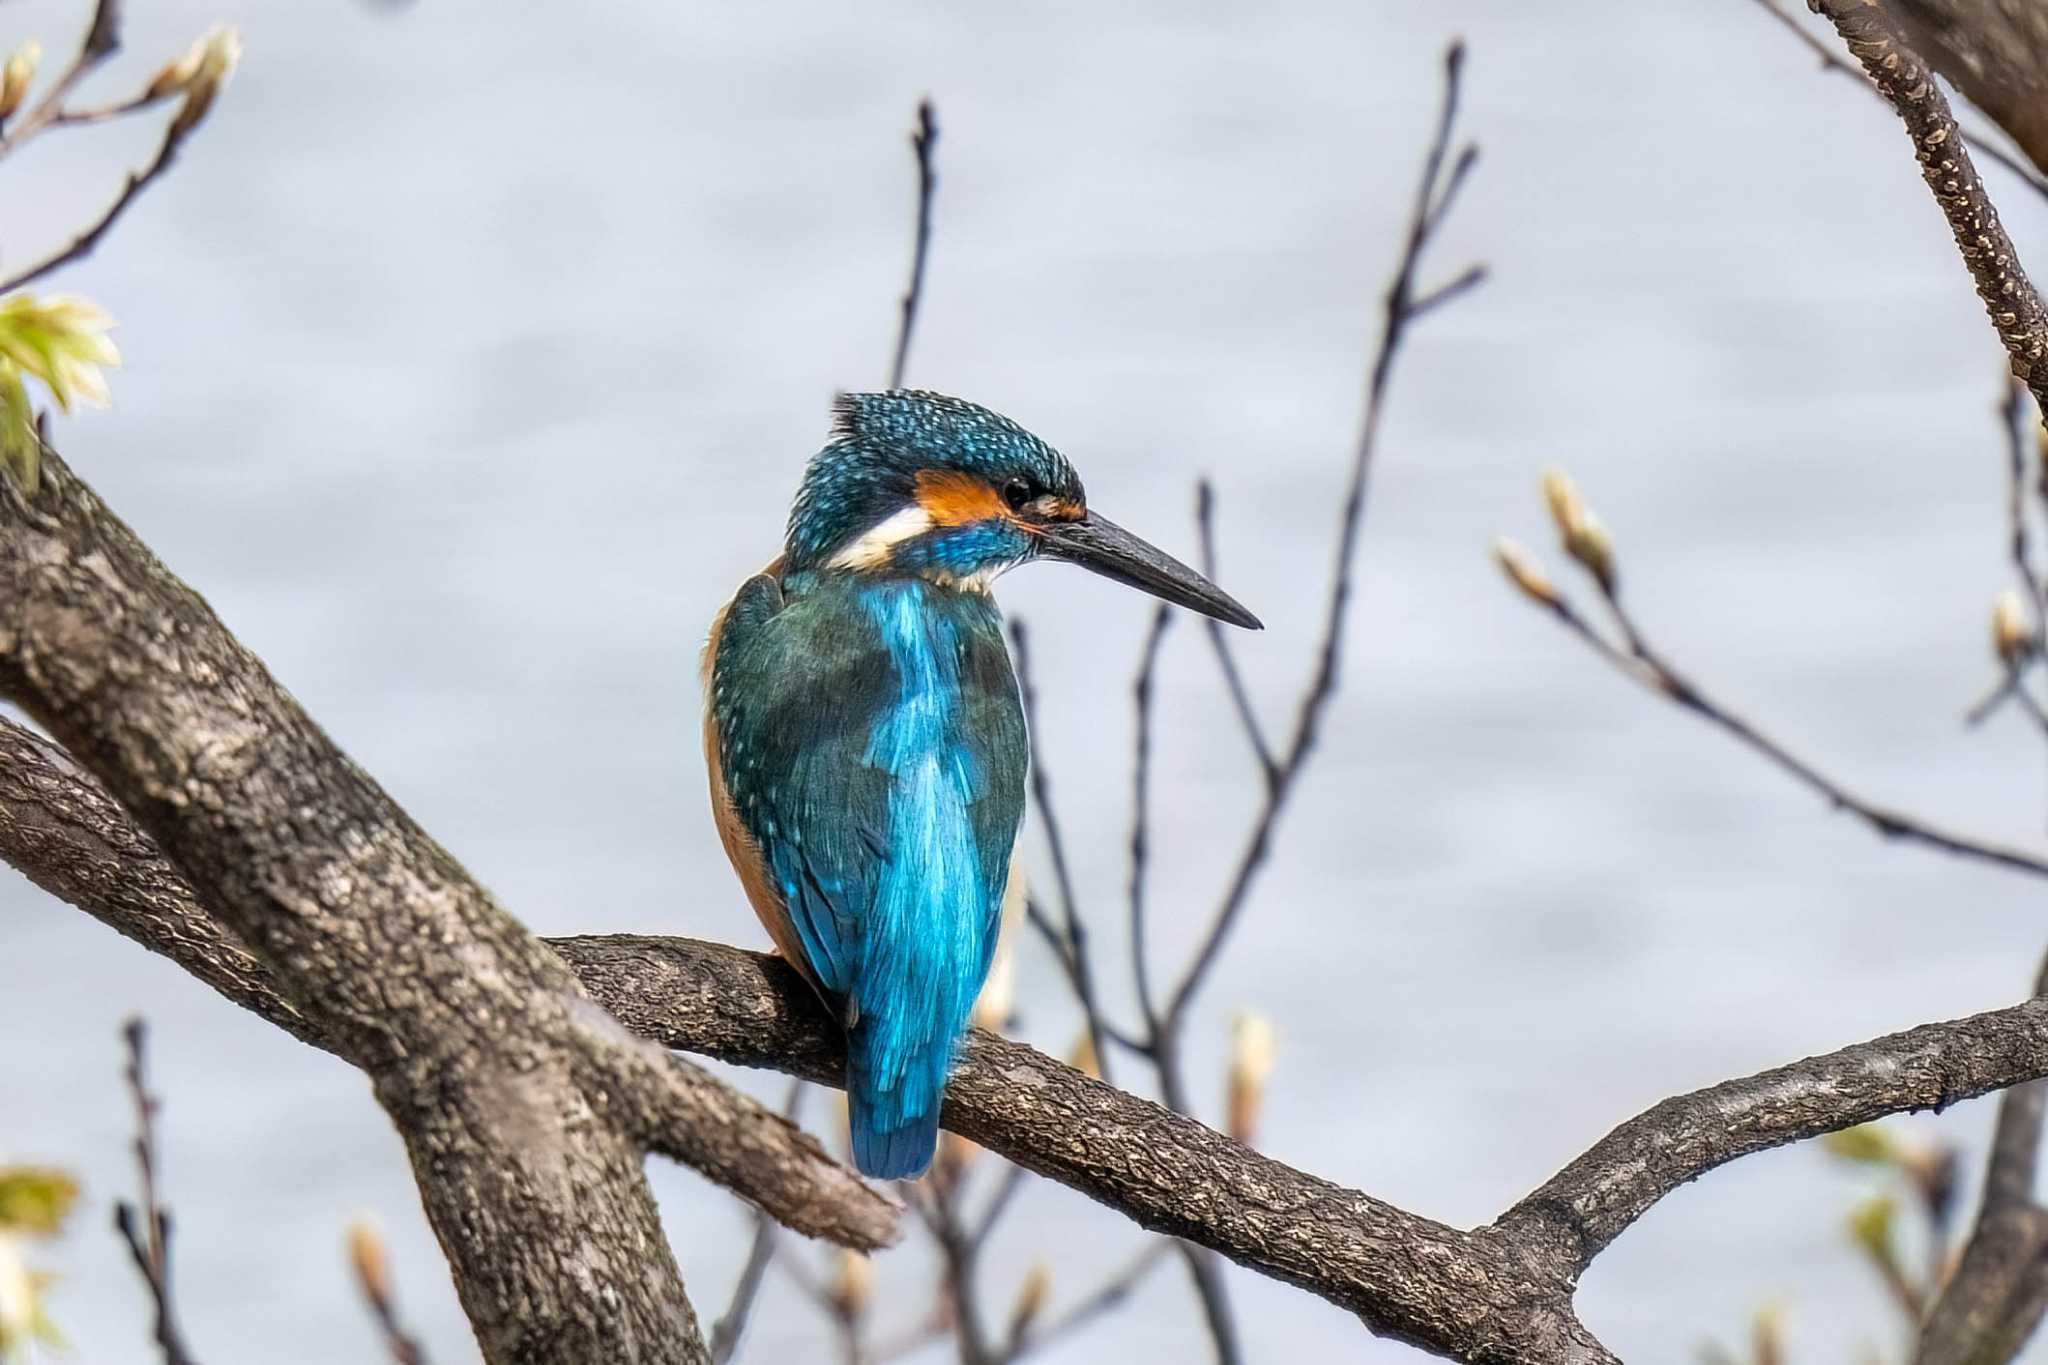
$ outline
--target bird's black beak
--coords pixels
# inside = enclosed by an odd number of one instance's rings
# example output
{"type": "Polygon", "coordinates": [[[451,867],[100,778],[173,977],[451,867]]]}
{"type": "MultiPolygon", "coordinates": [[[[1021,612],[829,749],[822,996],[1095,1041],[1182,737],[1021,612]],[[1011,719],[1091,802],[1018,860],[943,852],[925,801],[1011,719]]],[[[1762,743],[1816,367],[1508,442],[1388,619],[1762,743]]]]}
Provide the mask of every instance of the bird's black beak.
{"type": "Polygon", "coordinates": [[[1047,557],[1068,561],[1111,579],[1224,622],[1249,629],[1262,629],[1262,623],[1239,603],[1194,570],[1091,510],[1077,521],[1046,523],[1040,552],[1047,557]]]}

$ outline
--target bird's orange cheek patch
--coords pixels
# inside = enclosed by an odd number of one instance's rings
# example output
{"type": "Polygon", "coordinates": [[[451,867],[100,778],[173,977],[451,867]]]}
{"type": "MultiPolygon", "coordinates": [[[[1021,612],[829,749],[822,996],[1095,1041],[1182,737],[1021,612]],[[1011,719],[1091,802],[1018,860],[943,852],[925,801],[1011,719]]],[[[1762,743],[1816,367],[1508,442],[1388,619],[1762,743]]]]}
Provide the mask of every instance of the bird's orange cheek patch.
{"type": "Polygon", "coordinates": [[[915,496],[935,525],[956,526],[985,521],[1006,515],[1006,510],[996,490],[984,480],[958,471],[930,470],[918,473],[915,482],[915,496]]]}

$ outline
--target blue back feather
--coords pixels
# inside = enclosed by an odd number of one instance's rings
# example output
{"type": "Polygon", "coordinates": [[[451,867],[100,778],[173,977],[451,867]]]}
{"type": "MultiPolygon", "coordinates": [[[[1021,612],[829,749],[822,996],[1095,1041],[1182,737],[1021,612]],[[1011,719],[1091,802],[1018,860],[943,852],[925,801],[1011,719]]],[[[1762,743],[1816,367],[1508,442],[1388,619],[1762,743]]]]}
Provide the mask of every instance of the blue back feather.
{"type": "Polygon", "coordinates": [[[848,1095],[855,1161],[868,1174],[891,1178],[917,1174],[932,1158],[945,1075],[993,953],[1010,854],[1023,813],[1026,749],[1021,709],[995,606],[985,595],[948,589],[915,579],[800,570],[785,576],[782,608],[772,614],[734,609],[713,659],[714,709],[727,790],[761,853],[813,973],[849,1024],[848,1095]]]}

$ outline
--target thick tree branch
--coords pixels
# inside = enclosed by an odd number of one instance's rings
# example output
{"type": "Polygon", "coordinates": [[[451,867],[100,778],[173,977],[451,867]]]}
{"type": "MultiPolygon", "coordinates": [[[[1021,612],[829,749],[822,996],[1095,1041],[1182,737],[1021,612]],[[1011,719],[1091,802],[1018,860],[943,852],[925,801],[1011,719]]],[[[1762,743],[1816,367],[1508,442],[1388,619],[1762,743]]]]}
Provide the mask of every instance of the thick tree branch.
{"type": "Polygon", "coordinates": [[[2025,383],[2048,412],[2048,317],[1976,172],[1958,126],[1925,61],[1915,53],[1886,7],[1863,0],[1808,0],[1811,7],[1832,23],[1850,50],[1906,126],[1924,178],[1945,217],[1958,250],[2011,361],[2012,373],[2025,383]]]}
{"type": "MultiPolygon", "coordinates": [[[[2048,1310],[2048,1212],[2034,1198],[2044,1118],[2048,1118],[2048,1081],[2035,1081],[2010,1089],[2001,1097],[1981,1209],[1961,1258],[1924,1319],[1914,1359],[1917,1365],[2000,1365],[2016,1356],[2048,1310]]],[[[2037,1000],[2048,990],[2048,961],[2033,985],[2037,1000]]]]}
{"type": "Polygon", "coordinates": [[[1623,1124],[1510,1210],[1495,1226],[1515,1236],[1543,1228],[1580,1270],[1656,1202],[1681,1185],[1742,1156],[1905,1111],[1932,1110],[2048,1075],[2048,999],[2039,999],[1949,1022],[1928,1024],[1664,1101],[1623,1124]]]}
{"type": "Polygon", "coordinates": [[[1888,7],[1899,18],[1915,50],[1986,115],[1998,124],[2043,172],[2048,172],[2048,9],[2035,0],[1888,0],[1888,7]]]}
{"type": "MultiPolygon", "coordinates": [[[[798,1228],[872,1246],[894,1233],[894,1208],[776,1116],[678,1060],[651,1055],[605,1023],[558,958],[524,931],[317,728],[189,589],[170,575],[54,454],[47,454],[41,492],[31,501],[13,479],[0,479],[0,693],[22,704],[103,782],[225,926],[269,968],[268,988],[331,1050],[364,1069],[410,1150],[424,1200],[487,1358],[495,1362],[571,1358],[699,1362],[707,1355],[643,1176],[644,1152],[658,1140],[798,1228]]],[[[57,836],[63,822],[44,817],[41,835],[57,836]]]]}
{"type": "MultiPolygon", "coordinates": [[[[1015,1162],[1086,1193],[1147,1227],[1189,1239],[1351,1308],[1375,1329],[1477,1360],[1516,1362],[1608,1359],[1569,1314],[1568,1286],[1484,1235],[1457,1231],[1291,1169],[1158,1105],[1117,1091],[1018,1043],[977,1031],[948,1090],[945,1124],[1015,1162]]],[[[92,791],[92,779],[64,766],[40,737],[0,720],[6,767],[32,766],[39,780],[0,796],[0,855],[90,913],[178,961],[231,998],[333,1051],[326,1020],[276,1012],[282,999],[271,967],[223,934],[204,931],[210,912],[121,810],[92,791]],[[47,865],[77,857],[105,860],[115,847],[157,894],[151,899],[104,894],[122,880],[106,866],[94,877],[56,876],[47,865]]],[[[777,958],[690,940],[614,936],[554,939],[548,944],[575,972],[590,996],[636,1034],[668,1046],[835,1085],[843,1082],[843,1037],[792,969],[777,958]]]]}
{"type": "MultiPolygon", "coordinates": [[[[1795,17],[1780,8],[1776,0],[1758,0],[1759,5],[1787,32],[1817,57],[1824,70],[1846,75],[1872,94],[1879,94],[1858,68],[1839,57],[1795,17]]],[[[2048,199],[2048,181],[2037,171],[2002,149],[1996,142],[1965,131],[1962,135],[1966,143],[1974,152],[1995,162],[2017,177],[2036,193],[2048,199]]]]}
{"type": "MultiPolygon", "coordinates": [[[[1194,1242],[1351,1309],[1370,1327],[1436,1351],[1482,1361],[1543,1362],[1608,1359],[1569,1311],[1570,1286],[1586,1263],[1667,1192],[1743,1155],[1902,1111],[1933,1108],[2048,1076],[2048,998],[1967,1018],[1925,1026],[1667,1101],[1627,1122],[1490,1227],[1462,1232],[1295,1170],[1157,1105],[1092,1080],[1026,1046],[985,1033],[972,1034],[947,1100],[945,1125],[1018,1164],[1085,1193],[1144,1226],[1194,1242]]],[[[280,998],[267,967],[225,935],[204,930],[209,914],[123,813],[50,756],[48,742],[0,721],[0,772],[33,762],[40,779],[0,794],[0,855],[84,909],[174,959],[230,997],[322,1046],[324,1023],[275,1012],[280,998]],[[111,859],[94,878],[53,876],[46,864],[74,858],[111,859]],[[153,898],[102,894],[131,878],[154,889],[153,898]]],[[[842,1037],[794,972],[775,957],[684,939],[613,936],[550,940],[591,997],[635,1033],[664,1045],[836,1085],[842,1078],[842,1037]]]]}

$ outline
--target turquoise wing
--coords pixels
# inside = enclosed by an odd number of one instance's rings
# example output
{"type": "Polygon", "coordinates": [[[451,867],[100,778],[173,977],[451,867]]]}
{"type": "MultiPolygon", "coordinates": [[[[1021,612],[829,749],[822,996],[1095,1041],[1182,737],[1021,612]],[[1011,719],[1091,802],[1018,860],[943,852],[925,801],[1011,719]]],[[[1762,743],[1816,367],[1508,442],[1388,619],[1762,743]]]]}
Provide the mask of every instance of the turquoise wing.
{"type": "Polygon", "coordinates": [[[899,1177],[923,1168],[931,1155],[944,1076],[994,951],[1009,859],[1023,811],[1026,753],[1021,707],[994,606],[983,596],[902,581],[878,584],[856,580],[808,585],[773,611],[751,610],[743,595],[728,619],[713,665],[713,711],[726,786],[773,882],[814,975],[840,1006],[849,1030],[849,1091],[856,1160],[870,1174],[899,1177]]]}

